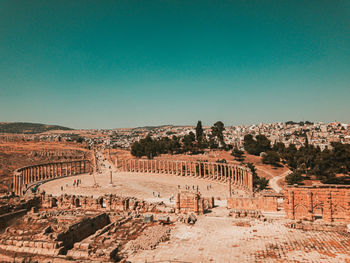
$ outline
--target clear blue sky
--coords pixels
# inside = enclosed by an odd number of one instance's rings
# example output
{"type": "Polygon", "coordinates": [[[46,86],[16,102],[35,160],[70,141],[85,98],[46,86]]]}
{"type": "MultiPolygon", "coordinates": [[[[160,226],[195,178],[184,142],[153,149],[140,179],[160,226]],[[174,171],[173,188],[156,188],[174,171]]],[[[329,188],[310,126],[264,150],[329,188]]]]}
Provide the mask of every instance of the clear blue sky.
{"type": "Polygon", "coordinates": [[[245,0],[219,1],[161,0],[157,1],[109,0],[89,1],[69,0],[31,1],[0,0],[0,121],[20,121],[58,124],[76,128],[109,128],[167,124],[196,124],[197,120],[202,120],[204,125],[210,125],[220,119],[227,125],[294,120],[329,121],[339,121],[350,122],[350,1],[279,1],[245,0]]]}

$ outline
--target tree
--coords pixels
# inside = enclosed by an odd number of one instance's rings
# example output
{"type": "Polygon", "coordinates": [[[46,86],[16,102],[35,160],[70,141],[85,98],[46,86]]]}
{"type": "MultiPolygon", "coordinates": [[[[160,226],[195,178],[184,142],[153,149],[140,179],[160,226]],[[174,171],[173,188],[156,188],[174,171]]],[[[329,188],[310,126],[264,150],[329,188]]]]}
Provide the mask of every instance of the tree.
{"type": "Polygon", "coordinates": [[[191,131],[189,134],[184,136],[182,141],[183,143],[185,153],[186,152],[190,151],[193,152],[194,150],[195,134],[191,131]]]}
{"type": "Polygon", "coordinates": [[[223,133],[224,129],[225,131],[224,124],[224,123],[220,121],[217,121],[211,128],[211,136],[216,142],[219,146],[220,147],[224,147],[225,145],[223,133]]]}
{"type": "Polygon", "coordinates": [[[235,160],[242,162],[244,161],[244,152],[240,150],[236,147],[235,147],[232,152],[231,155],[235,157],[235,160]]]}
{"type": "Polygon", "coordinates": [[[301,172],[297,171],[298,172],[294,172],[290,174],[285,177],[285,180],[288,185],[300,184],[303,179],[302,174],[301,176],[301,172]]]}
{"type": "Polygon", "coordinates": [[[199,144],[202,141],[203,133],[202,123],[200,120],[197,122],[196,131],[196,139],[199,144]]]}
{"type": "Polygon", "coordinates": [[[247,134],[249,135],[245,135],[244,140],[244,146],[245,150],[250,154],[259,156],[258,155],[262,152],[265,152],[271,149],[271,143],[265,135],[260,135],[260,134],[255,137],[255,140],[251,134],[247,134]]]}
{"type": "Polygon", "coordinates": [[[279,162],[280,161],[280,157],[277,152],[273,151],[268,151],[263,155],[262,162],[265,164],[270,164],[274,166],[281,166],[279,162]]]}
{"type": "Polygon", "coordinates": [[[260,155],[261,152],[265,152],[271,149],[271,143],[269,139],[264,135],[259,134],[259,135],[256,136],[256,140],[257,148],[260,155]]]}
{"type": "Polygon", "coordinates": [[[247,165],[250,170],[251,170],[253,178],[253,188],[260,190],[260,191],[266,189],[267,185],[268,187],[269,180],[265,178],[261,177],[258,176],[256,171],[257,171],[254,164],[252,163],[248,163],[247,165]]]}

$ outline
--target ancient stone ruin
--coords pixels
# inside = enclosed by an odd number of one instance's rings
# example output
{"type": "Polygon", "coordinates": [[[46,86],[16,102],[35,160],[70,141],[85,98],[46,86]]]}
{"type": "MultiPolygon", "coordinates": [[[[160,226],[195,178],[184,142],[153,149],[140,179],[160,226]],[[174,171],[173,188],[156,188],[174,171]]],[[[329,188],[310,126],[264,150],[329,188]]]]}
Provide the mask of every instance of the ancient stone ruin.
{"type": "Polygon", "coordinates": [[[285,197],[284,204],[287,218],[291,219],[313,221],[318,219],[322,219],[327,222],[350,222],[350,186],[340,185],[320,185],[318,186],[300,186],[288,187],[285,191],[285,197]]]}

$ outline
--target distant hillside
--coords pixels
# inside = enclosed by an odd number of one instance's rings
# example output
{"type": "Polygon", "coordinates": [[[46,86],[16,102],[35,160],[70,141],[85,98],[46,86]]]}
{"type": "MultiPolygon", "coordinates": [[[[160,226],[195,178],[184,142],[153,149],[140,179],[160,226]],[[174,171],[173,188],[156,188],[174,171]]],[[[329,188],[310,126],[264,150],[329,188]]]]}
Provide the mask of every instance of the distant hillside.
{"type": "Polygon", "coordinates": [[[24,123],[20,122],[6,123],[1,123],[0,121],[0,133],[17,133],[32,134],[45,132],[51,130],[73,130],[73,129],[56,125],[50,125],[35,123],[24,123]]]}
{"type": "Polygon", "coordinates": [[[175,127],[172,125],[162,125],[158,126],[149,126],[137,127],[133,129],[145,129],[149,130],[162,128],[167,127],[175,127]]]}

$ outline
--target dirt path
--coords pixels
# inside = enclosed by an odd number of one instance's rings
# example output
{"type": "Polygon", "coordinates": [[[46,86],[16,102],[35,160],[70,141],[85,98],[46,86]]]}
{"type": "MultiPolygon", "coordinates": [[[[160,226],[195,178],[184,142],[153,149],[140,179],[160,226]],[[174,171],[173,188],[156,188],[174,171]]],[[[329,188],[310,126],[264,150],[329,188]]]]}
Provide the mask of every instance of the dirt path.
{"type": "Polygon", "coordinates": [[[278,193],[280,193],[282,190],[282,186],[281,188],[278,184],[278,182],[286,177],[291,171],[289,170],[287,171],[282,174],[278,176],[276,176],[271,179],[270,179],[269,183],[271,188],[278,193]]]}

